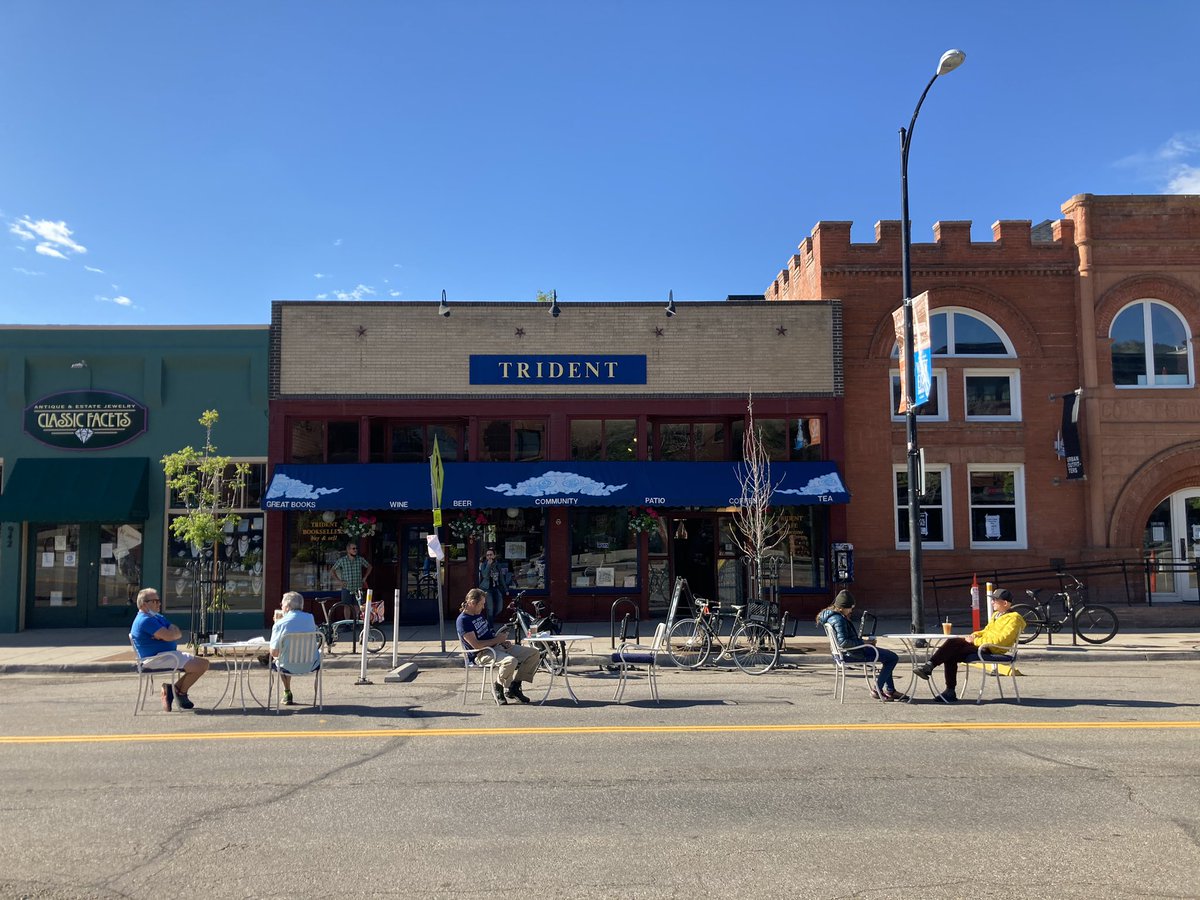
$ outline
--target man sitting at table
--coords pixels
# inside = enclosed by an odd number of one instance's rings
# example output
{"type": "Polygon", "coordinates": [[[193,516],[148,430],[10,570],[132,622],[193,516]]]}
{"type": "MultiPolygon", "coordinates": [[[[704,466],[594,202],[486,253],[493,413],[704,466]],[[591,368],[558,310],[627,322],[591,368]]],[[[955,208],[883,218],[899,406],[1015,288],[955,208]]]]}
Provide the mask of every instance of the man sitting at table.
{"type": "Polygon", "coordinates": [[[477,587],[467,592],[456,621],[456,630],[464,649],[477,649],[492,648],[496,656],[496,681],[493,686],[494,696],[500,704],[507,705],[509,699],[515,699],[522,703],[530,703],[529,698],[522,692],[521,685],[523,681],[531,681],[540,661],[541,654],[536,649],[515,644],[508,640],[505,631],[495,632],[486,610],[488,594],[477,587]]]}
{"type": "MultiPolygon", "coordinates": [[[[300,592],[290,591],[283,595],[280,606],[284,614],[273,626],[269,645],[271,658],[279,657],[283,637],[288,634],[307,633],[317,632],[317,628],[313,615],[303,610],[304,600],[300,592]]],[[[283,690],[283,705],[293,705],[293,695],[291,691],[291,674],[305,674],[316,670],[319,664],[319,653],[314,650],[314,656],[308,667],[290,672],[272,663],[279,672],[283,690]]]]}
{"type": "Polygon", "coordinates": [[[938,665],[943,665],[947,689],[938,697],[945,702],[954,702],[957,698],[956,690],[958,664],[976,655],[979,646],[988,645],[1009,648],[1014,647],[1026,623],[1021,615],[1012,611],[1011,593],[1005,589],[994,589],[992,595],[993,617],[982,630],[974,632],[967,638],[950,638],[941,644],[926,663],[915,668],[915,673],[920,677],[927,680],[938,665]]]}
{"type": "Polygon", "coordinates": [[[182,634],[179,628],[171,623],[161,612],[161,600],[155,588],[143,588],[137,595],[136,604],[139,611],[131,626],[130,636],[136,653],[143,662],[143,669],[157,670],[179,668],[183,673],[175,684],[162,684],[162,700],[164,711],[171,711],[173,702],[177,700],[180,708],[191,710],[194,706],[188,695],[188,690],[209,668],[209,659],[196,657],[176,649],[182,634]]]}

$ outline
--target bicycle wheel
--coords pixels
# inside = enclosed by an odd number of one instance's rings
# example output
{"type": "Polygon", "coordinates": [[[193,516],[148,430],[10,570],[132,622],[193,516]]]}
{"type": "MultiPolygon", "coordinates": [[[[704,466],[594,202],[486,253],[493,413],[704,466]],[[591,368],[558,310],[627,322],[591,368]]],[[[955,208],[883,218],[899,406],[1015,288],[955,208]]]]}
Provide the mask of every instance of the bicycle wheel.
{"type": "Polygon", "coordinates": [[[1025,621],[1025,626],[1018,638],[1019,644],[1027,644],[1040,634],[1045,624],[1038,609],[1025,604],[1012,606],[1010,611],[1020,614],[1025,621]]]}
{"type": "MultiPolygon", "coordinates": [[[[368,653],[377,653],[382,650],[386,642],[383,632],[378,627],[370,627],[368,631],[367,646],[368,653]]],[[[359,636],[361,637],[361,631],[359,636]]]]}
{"type": "Polygon", "coordinates": [[[326,655],[332,655],[334,646],[333,631],[327,626],[318,626],[319,639],[321,652],[326,655]]]}
{"type": "Polygon", "coordinates": [[[734,631],[730,638],[728,650],[738,668],[750,675],[761,675],[771,670],[777,664],[780,650],[776,635],[763,625],[758,623],[745,623],[734,631]]]}
{"type": "Polygon", "coordinates": [[[563,645],[559,643],[547,643],[542,645],[539,667],[554,675],[563,675],[565,670],[564,658],[565,654],[563,645]]]}
{"type": "Polygon", "coordinates": [[[1076,611],[1074,617],[1074,623],[1075,631],[1081,639],[1089,643],[1098,644],[1109,641],[1116,635],[1119,626],[1116,615],[1110,608],[1097,605],[1087,605],[1076,611]]]}
{"type": "Polygon", "coordinates": [[[666,647],[668,654],[678,667],[693,669],[700,667],[708,658],[711,648],[711,639],[696,619],[684,619],[675,623],[669,632],[666,647]]]}

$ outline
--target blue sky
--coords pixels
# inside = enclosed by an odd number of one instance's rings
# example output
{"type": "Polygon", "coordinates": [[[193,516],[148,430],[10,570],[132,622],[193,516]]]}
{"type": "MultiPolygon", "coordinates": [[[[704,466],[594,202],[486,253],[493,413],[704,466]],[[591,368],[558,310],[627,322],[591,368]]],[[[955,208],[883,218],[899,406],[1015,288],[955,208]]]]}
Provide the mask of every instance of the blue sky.
{"type": "Polygon", "coordinates": [[[943,50],[962,47],[965,65],[937,82],[922,111],[909,164],[915,241],[931,240],[934,220],[972,219],[975,240],[988,240],[995,219],[1048,219],[1075,193],[1200,193],[1200,118],[1194,48],[1200,4],[1188,2],[939,3],[639,2],[311,2],[132,2],[6,3],[1,36],[0,149],[0,322],[23,324],[267,323],[271,299],[354,298],[396,300],[527,300],[555,288],[563,301],[709,300],[763,291],[818,220],[854,220],[854,240],[872,240],[874,221],[899,218],[898,136],[943,50]]]}

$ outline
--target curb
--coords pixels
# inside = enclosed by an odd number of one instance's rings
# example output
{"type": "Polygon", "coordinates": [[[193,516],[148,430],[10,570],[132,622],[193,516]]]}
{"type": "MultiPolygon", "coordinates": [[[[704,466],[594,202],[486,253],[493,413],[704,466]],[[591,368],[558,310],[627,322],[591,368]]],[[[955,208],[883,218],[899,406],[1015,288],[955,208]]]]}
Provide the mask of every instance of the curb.
{"type": "MultiPolygon", "coordinates": [[[[1035,650],[1022,649],[1020,660],[1038,662],[1065,662],[1073,660],[1088,662],[1126,662],[1147,663],[1177,661],[1195,661],[1200,659],[1200,645],[1187,649],[1156,650],[1147,648],[1122,650],[1095,648],[1070,647],[1035,650]]],[[[118,674],[135,672],[130,662],[26,663],[0,664],[0,675],[29,674],[118,674]]],[[[461,656],[456,652],[443,655],[438,650],[428,653],[402,654],[398,657],[399,665],[411,663],[425,669],[462,669],[461,656]]],[[[611,654],[592,654],[572,657],[572,667],[581,669],[607,666],[611,664],[611,654]]],[[[361,667],[360,657],[327,658],[326,670],[352,670],[361,667]]],[[[368,669],[392,671],[391,654],[385,651],[368,658],[368,669]]],[[[812,651],[790,652],[780,657],[781,667],[794,666],[812,651]]],[[[819,667],[828,664],[827,656],[819,655],[812,659],[819,667]]],[[[662,668],[674,668],[667,659],[662,668]]]]}

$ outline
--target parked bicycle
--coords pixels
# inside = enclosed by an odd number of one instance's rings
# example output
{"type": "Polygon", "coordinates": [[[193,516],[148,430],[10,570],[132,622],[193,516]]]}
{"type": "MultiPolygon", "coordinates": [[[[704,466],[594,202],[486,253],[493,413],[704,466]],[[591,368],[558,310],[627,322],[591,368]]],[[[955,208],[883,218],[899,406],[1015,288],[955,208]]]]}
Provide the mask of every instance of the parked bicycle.
{"type": "Polygon", "coordinates": [[[1031,598],[1033,605],[1021,604],[1012,607],[1012,611],[1018,613],[1025,619],[1026,625],[1018,639],[1021,644],[1029,643],[1044,630],[1050,634],[1059,632],[1068,624],[1073,633],[1086,642],[1099,645],[1110,640],[1117,634],[1119,626],[1116,614],[1108,606],[1086,603],[1086,586],[1072,575],[1065,575],[1070,584],[1064,590],[1054,593],[1049,600],[1043,601],[1041,597],[1042,589],[1026,590],[1027,595],[1031,598]],[[1057,618],[1052,612],[1052,605],[1056,600],[1062,603],[1063,615],[1057,618]]]}
{"type": "Polygon", "coordinates": [[[761,622],[748,620],[743,617],[744,606],[733,606],[733,622],[729,636],[723,639],[720,634],[720,622],[723,617],[719,603],[714,606],[707,599],[696,597],[700,613],[694,618],[681,619],[675,622],[668,633],[666,648],[669,656],[682,668],[697,669],[708,661],[715,648],[719,650],[716,661],[730,657],[738,668],[750,675],[762,675],[777,665],[780,652],[781,640],[778,634],[761,622]]]}
{"type": "MultiPolygon", "coordinates": [[[[347,640],[341,636],[342,632],[349,632],[348,637],[354,648],[361,635],[364,609],[361,593],[356,596],[356,603],[336,602],[331,610],[328,605],[330,598],[320,598],[318,601],[322,609],[325,621],[316,625],[323,644],[323,652],[332,654],[339,639],[347,640]]],[[[384,634],[379,628],[371,626],[368,631],[366,646],[368,652],[377,653],[383,649],[385,642],[384,634]]]]}
{"type": "MultiPolygon", "coordinates": [[[[502,627],[507,627],[514,642],[520,644],[529,634],[562,634],[563,622],[540,600],[532,601],[533,609],[532,614],[522,607],[522,601],[526,592],[520,590],[505,609],[512,614],[512,619],[502,627]]],[[[539,643],[536,647],[541,655],[540,666],[547,671],[557,675],[563,674],[565,649],[561,643],[539,643]]]]}

